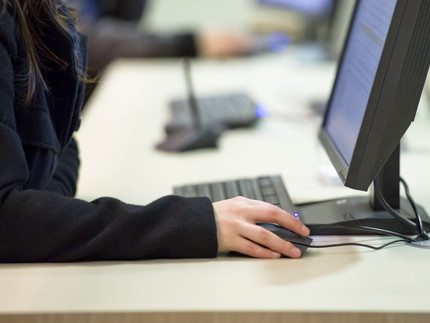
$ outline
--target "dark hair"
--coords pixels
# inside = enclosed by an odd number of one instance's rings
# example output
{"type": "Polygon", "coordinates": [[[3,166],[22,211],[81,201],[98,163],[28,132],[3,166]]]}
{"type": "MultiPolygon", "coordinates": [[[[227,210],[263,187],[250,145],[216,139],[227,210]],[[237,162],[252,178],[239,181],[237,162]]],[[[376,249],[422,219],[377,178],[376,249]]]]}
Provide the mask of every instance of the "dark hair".
{"type": "MultiPolygon", "coordinates": [[[[59,10],[61,3],[57,0],[0,0],[1,5],[0,14],[9,6],[12,10],[13,14],[24,42],[25,49],[27,54],[28,64],[26,74],[21,76],[27,88],[25,97],[21,98],[24,106],[28,106],[32,102],[36,89],[36,84],[38,80],[46,87],[39,65],[42,58],[54,61],[62,68],[67,68],[67,62],[63,60],[56,55],[45,45],[41,39],[41,28],[46,22],[41,20],[41,13],[42,11],[52,19],[56,21],[60,27],[67,33],[71,33],[66,20],[71,18],[66,16],[59,10]]],[[[80,65],[75,52],[76,61],[79,75],[81,80],[86,80],[85,73],[80,65]]]]}

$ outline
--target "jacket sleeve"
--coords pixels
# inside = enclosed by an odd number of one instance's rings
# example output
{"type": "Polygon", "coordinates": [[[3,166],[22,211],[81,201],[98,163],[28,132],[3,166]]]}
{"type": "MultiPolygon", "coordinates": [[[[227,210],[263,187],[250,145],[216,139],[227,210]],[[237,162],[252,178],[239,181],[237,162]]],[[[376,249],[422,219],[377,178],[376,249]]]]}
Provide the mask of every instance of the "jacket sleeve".
{"type": "Polygon", "coordinates": [[[72,139],[70,143],[64,151],[60,158],[58,166],[51,180],[47,186],[45,190],[59,193],[63,195],[73,197],[76,192],[76,184],[78,177],[79,166],[80,164],[79,158],[78,147],[75,139],[72,139]]]}
{"type": "MultiPolygon", "coordinates": [[[[75,165],[70,172],[65,172],[66,163],[59,167],[49,188],[56,192],[31,189],[25,188],[30,172],[20,137],[17,132],[13,116],[15,99],[12,62],[5,45],[0,36],[0,65],[2,69],[0,76],[0,262],[58,262],[104,260],[128,260],[133,259],[215,257],[217,252],[216,226],[212,204],[208,198],[183,198],[175,196],[166,196],[146,206],[130,205],[113,198],[105,197],[89,202],[66,196],[74,190],[75,165]]],[[[63,157],[70,156],[71,160],[77,160],[77,149],[74,143],[63,157]]]]}
{"type": "Polygon", "coordinates": [[[174,196],[166,196],[146,206],[131,205],[112,198],[102,198],[89,202],[46,191],[22,189],[28,175],[28,171],[18,137],[12,130],[0,123],[0,262],[57,262],[103,260],[119,260],[161,258],[190,258],[215,257],[217,252],[216,226],[212,206],[208,198],[185,198],[174,196]]]}
{"type": "Polygon", "coordinates": [[[133,21],[137,22],[142,16],[148,3],[147,4],[147,0],[130,0],[126,1],[120,0],[76,0],[79,1],[93,2],[93,6],[94,4],[98,10],[99,16],[108,16],[123,20],[133,21]]]}
{"type": "Polygon", "coordinates": [[[96,74],[116,58],[127,57],[131,58],[154,57],[172,57],[197,56],[197,50],[194,35],[190,33],[162,34],[155,34],[142,31],[135,23],[106,17],[95,21],[89,25],[83,27],[83,33],[88,36],[88,66],[90,71],[96,74]]]}

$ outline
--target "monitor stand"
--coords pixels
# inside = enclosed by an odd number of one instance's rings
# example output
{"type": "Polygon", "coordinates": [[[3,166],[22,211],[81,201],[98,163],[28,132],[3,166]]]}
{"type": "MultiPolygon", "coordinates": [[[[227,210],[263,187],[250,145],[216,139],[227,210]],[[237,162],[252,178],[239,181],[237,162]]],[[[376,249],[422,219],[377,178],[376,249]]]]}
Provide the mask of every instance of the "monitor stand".
{"type": "MultiPolygon", "coordinates": [[[[379,185],[383,196],[390,206],[408,220],[398,219],[387,213],[374,188],[369,190],[369,196],[356,196],[323,201],[300,204],[296,205],[304,222],[311,229],[311,235],[353,235],[372,234],[362,229],[363,226],[392,231],[407,235],[417,235],[419,232],[416,225],[417,221],[412,207],[407,199],[400,197],[400,149],[398,146],[379,174],[372,186],[379,185]]],[[[424,229],[430,232],[430,220],[429,216],[421,206],[416,205],[422,220],[424,229]]]]}

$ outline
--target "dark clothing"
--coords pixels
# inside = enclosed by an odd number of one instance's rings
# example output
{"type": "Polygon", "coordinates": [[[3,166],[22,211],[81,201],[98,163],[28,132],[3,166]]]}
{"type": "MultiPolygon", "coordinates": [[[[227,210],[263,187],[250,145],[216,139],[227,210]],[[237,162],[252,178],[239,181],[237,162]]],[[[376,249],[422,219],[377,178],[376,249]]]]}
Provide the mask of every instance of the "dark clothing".
{"type": "Polygon", "coordinates": [[[140,19],[147,5],[147,0],[66,0],[67,4],[72,7],[77,9],[79,18],[79,22],[82,27],[82,31],[88,36],[89,41],[88,45],[89,63],[89,67],[92,73],[97,73],[109,64],[112,60],[122,57],[172,57],[193,56],[197,56],[197,51],[194,37],[192,33],[158,34],[141,30],[138,25],[140,19]]]}
{"type": "MultiPolygon", "coordinates": [[[[27,67],[27,56],[19,32],[9,9],[0,14],[0,235],[0,262],[54,262],[164,258],[215,257],[217,252],[216,226],[212,206],[207,198],[188,199],[175,196],[164,197],[146,206],[129,205],[113,198],[102,198],[89,202],[74,198],[79,165],[77,144],[72,136],[79,122],[79,114],[84,88],[78,80],[74,51],[77,47],[83,53],[83,45],[74,29],[71,37],[46,16],[47,24],[42,26],[42,39],[49,49],[68,64],[63,70],[56,63],[42,60],[45,64],[42,73],[50,92],[39,83],[32,104],[26,108],[20,104],[27,88],[20,81],[27,67]]],[[[79,60],[84,63],[83,56],[79,60]]]]}
{"type": "MultiPolygon", "coordinates": [[[[197,47],[194,35],[187,32],[171,34],[160,34],[143,31],[138,25],[140,18],[148,5],[148,0],[66,0],[65,2],[68,6],[77,10],[81,30],[88,38],[88,75],[92,78],[98,78],[106,67],[114,60],[120,58],[144,58],[167,57],[192,57],[197,55],[197,47]]],[[[93,82],[86,86],[85,102],[89,99],[97,84],[93,82]]]]}

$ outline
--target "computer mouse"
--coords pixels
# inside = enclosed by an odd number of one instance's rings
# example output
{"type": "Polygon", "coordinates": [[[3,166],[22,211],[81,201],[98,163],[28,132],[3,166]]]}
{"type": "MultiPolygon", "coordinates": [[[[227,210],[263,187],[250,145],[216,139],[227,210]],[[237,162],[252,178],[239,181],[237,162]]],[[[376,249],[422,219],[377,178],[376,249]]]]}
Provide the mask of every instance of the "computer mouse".
{"type": "MultiPolygon", "coordinates": [[[[270,223],[258,223],[256,224],[274,233],[283,239],[290,242],[301,251],[302,256],[303,255],[312,242],[314,240],[308,237],[303,237],[287,229],[276,224],[270,223]]],[[[249,257],[241,253],[234,251],[229,252],[230,256],[234,256],[249,257]]],[[[283,258],[288,257],[284,255],[281,255],[283,258]]]]}
{"type": "Polygon", "coordinates": [[[311,244],[313,240],[312,238],[306,237],[301,236],[285,228],[275,224],[271,223],[258,223],[256,224],[272,232],[283,239],[290,242],[301,251],[302,255],[304,254],[307,249],[311,244]]]}

